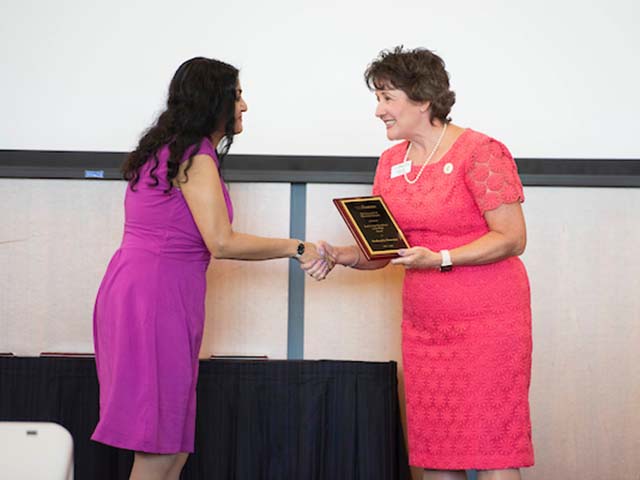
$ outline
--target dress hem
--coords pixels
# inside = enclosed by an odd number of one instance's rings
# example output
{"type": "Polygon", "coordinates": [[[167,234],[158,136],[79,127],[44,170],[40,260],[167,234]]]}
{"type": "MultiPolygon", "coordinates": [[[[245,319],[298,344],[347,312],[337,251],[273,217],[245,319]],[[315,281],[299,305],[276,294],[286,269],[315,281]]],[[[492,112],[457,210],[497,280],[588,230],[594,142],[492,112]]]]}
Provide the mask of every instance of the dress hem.
{"type": "Polygon", "coordinates": [[[193,447],[187,448],[182,448],[178,447],[172,448],[153,446],[145,442],[129,442],[125,440],[108,438],[95,434],[91,436],[91,440],[108,446],[138,452],[158,454],[170,454],[187,453],[191,454],[195,452],[193,447]]]}
{"type": "Polygon", "coordinates": [[[426,469],[439,470],[491,470],[512,469],[527,468],[533,466],[535,462],[533,458],[521,459],[516,459],[505,457],[479,458],[475,459],[472,457],[467,460],[462,461],[446,462],[431,460],[410,459],[410,466],[426,469]]]}

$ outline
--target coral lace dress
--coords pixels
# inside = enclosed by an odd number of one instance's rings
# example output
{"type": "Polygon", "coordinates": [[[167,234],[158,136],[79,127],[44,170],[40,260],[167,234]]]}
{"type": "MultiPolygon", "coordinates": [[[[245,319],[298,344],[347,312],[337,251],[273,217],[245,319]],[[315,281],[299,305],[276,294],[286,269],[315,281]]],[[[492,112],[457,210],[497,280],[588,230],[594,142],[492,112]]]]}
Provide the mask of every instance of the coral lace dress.
{"type": "MultiPolygon", "coordinates": [[[[531,366],[531,320],[529,283],[524,265],[516,256],[491,264],[475,266],[455,266],[451,272],[418,269],[406,271],[403,288],[402,346],[405,382],[410,464],[426,468],[448,470],[459,469],[497,469],[530,466],[534,463],[528,396],[531,366]]],[[[503,204],[524,201],[523,191],[514,161],[505,146],[485,135],[467,128],[438,163],[427,165],[416,184],[408,184],[402,176],[390,179],[391,167],[403,160],[409,142],[398,144],[384,152],[379,161],[374,184],[374,193],[383,196],[412,246],[424,246],[432,250],[453,249],[471,242],[490,231],[482,214],[503,204]]],[[[420,167],[415,165],[407,177],[414,179],[420,167]]]]}

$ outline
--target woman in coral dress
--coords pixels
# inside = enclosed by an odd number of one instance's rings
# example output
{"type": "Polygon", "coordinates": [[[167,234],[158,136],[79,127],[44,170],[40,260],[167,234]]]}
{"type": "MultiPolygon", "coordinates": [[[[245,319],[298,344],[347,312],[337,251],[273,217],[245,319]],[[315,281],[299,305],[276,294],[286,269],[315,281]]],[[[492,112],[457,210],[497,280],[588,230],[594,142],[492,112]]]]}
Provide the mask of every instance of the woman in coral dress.
{"type": "Polygon", "coordinates": [[[153,479],[177,480],[188,455],[194,448],[198,358],[202,337],[205,309],[205,274],[211,257],[256,260],[292,257],[316,269],[315,277],[321,279],[328,269],[327,263],[320,260],[315,245],[292,239],[265,238],[236,232],[231,227],[233,215],[229,194],[219,175],[219,163],[224,157],[235,135],[242,131],[242,115],[247,109],[238,80],[238,69],[220,61],[198,57],[182,63],[171,81],[166,109],[142,138],[123,166],[124,176],[129,182],[125,198],[125,227],[121,245],[111,260],[97,295],[94,314],[94,338],[100,394],[100,419],[91,439],[105,444],[135,451],[131,480],[153,479]]]}
{"type": "MultiPolygon", "coordinates": [[[[486,135],[450,124],[449,113],[455,100],[442,59],[426,49],[405,50],[398,48],[383,52],[369,67],[364,77],[378,99],[376,114],[385,124],[389,140],[403,140],[380,155],[372,192],[384,198],[411,246],[390,263],[404,266],[402,345],[406,395],[410,464],[424,468],[424,479],[464,479],[466,469],[479,469],[478,479],[520,479],[519,468],[534,465],[528,398],[531,364],[531,321],[529,284],[524,265],[518,258],[526,244],[525,224],[520,204],[525,198],[513,159],[504,144],[486,135]]],[[[360,269],[383,268],[389,261],[367,261],[356,246],[334,247],[322,244],[338,263],[360,269]]]]}

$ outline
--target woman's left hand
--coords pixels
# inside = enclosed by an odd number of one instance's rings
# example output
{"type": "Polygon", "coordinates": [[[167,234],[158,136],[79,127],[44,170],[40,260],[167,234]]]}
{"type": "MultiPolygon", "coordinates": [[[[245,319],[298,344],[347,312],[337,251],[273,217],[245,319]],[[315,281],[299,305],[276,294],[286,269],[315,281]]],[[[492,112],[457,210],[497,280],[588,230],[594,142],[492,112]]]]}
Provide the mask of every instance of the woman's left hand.
{"type": "Polygon", "coordinates": [[[403,265],[408,269],[416,269],[439,268],[442,262],[440,253],[432,251],[424,247],[414,247],[406,249],[402,249],[398,251],[399,257],[391,260],[391,264],[403,265]]]}

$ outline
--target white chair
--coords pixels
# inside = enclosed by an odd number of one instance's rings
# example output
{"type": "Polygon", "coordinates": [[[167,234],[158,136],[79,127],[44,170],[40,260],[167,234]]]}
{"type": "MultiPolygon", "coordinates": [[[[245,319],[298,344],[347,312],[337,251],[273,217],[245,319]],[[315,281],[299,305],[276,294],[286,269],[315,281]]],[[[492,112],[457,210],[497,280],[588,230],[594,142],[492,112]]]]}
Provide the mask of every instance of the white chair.
{"type": "Polygon", "coordinates": [[[63,427],[55,423],[43,422],[0,422],[0,478],[10,480],[73,480],[73,440],[71,434],[63,427]]]}

